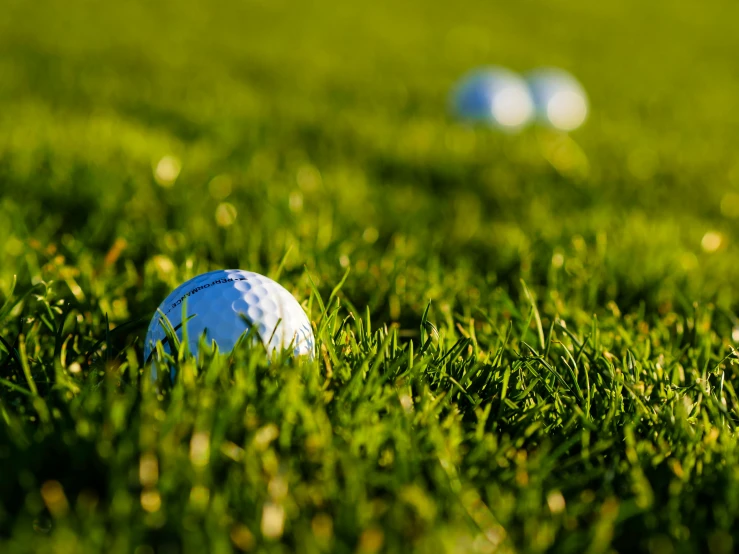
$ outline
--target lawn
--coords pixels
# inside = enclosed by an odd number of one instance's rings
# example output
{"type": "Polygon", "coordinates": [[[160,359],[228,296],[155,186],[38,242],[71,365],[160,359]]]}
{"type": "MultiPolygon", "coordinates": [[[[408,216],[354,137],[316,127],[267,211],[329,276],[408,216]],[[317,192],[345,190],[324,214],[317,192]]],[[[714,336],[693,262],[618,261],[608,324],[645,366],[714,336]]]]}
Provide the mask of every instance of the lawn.
{"type": "Polygon", "coordinates": [[[117,2],[5,0],[0,19],[0,552],[153,554],[249,552],[643,552],[728,554],[739,547],[739,317],[739,137],[738,6],[732,3],[540,1],[371,3],[250,1],[117,2]],[[183,280],[217,268],[243,268],[276,278],[295,295],[310,316],[317,339],[317,358],[268,363],[262,349],[243,347],[228,357],[181,361],[174,382],[151,380],[143,359],[144,333],[157,305],[183,280]],[[535,127],[513,135],[461,124],[448,116],[448,92],[460,74],[491,63],[521,71],[554,64],[576,74],[590,94],[592,117],[570,136],[535,127]]]}

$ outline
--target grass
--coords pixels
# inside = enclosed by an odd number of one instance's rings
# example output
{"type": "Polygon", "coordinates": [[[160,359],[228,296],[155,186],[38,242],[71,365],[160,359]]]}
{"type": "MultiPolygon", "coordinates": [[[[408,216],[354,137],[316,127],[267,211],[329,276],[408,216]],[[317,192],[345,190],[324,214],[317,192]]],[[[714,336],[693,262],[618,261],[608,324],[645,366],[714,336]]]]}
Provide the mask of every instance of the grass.
{"type": "Polygon", "coordinates": [[[739,479],[737,338],[739,175],[734,146],[739,138],[733,6],[627,2],[611,7],[575,0],[556,4],[379,3],[366,14],[360,7],[320,1],[299,7],[282,3],[129,2],[113,4],[8,1],[0,22],[0,536],[0,552],[221,553],[236,551],[307,552],[732,552],[738,543],[739,479]],[[303,303],[314,325],[319,346],[317,360],[268,364],[262,352],[245,348],[228,357],[179,364],[175,383],[152,383],[143,364],[143,335],[158,303],[179,283],[206,270],[236,266],[276,277],[303,303]],[[553,63],[575,72],[591,95],[592,118],[570,137],[539,128],[508,136],[460,125],[446,115],[446,94],[456,78],[472,67],[494,63],[522,70],[553,63]]]}

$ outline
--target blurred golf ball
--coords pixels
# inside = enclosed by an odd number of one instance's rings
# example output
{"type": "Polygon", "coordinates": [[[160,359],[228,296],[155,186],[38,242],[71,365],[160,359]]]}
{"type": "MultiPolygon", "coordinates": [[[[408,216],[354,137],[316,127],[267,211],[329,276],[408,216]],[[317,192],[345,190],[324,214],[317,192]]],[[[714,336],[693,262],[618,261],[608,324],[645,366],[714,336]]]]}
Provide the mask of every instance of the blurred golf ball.
{"type": "Polygon", "coordinates": [[[581,126],[587,118],[589,110],[589,105],[586,93],[581,84],[570,74],[563,70],[555,68],[542,68],[530,72],[526,77],[536,109],[536,117],[542,123],[550,127],[563,131],[571,131],[581,126]]]}
{"type": "Polygon", "coordinates": [[[289,348],[295,356],[307,355],[313,357],[314,337],[309,319],[298,302],[288,291],[275,281],[257,273],[240,270],[217,270],[197,276],[176,288],[160,305],[150,323],[145,340],[145,358],[147,362],[155,350],[157,341],[162,341],[166,351],[170,351],[162,319],[166,317],[181,341],[183,305],[186,302],[186,320],[189,350],[197,356],[200,338],[204,333],[207,343],[215,342],[221,352],[230,352],[242,336],[254,326],[256,335],[270,354],[289,348]]]}
{"type": "Polygon", "coordinates": [[[527,84],[518,74],[501,67],[489,67],[474,71],[464,76],[454,89],[452,96],[452,110],[460,119],[490,124],[498,129],[517,130],[529,123],[534,115],[534,104],[527,84]]]}

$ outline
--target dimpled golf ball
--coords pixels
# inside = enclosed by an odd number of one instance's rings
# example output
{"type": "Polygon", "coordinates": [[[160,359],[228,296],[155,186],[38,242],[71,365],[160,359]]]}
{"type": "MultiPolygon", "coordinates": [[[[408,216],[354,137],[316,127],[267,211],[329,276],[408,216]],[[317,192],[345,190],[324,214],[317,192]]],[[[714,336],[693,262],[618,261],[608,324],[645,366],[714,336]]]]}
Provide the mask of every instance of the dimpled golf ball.
{"type": "Polygon", "coordinates": [[[588,98],[582,85],[570,74],[563,70],[555,68],[542,68],[530,72],[526,77],[534,102],[538,121],[546,126],[563,131],[572,131],[581,126],[587,118],[589,110],[588,98]]]}
{"type": "Polygon", "coordinates": [[[507,69],[499,67],[490,67],[473,71],[463,77],[453,91],[451,100],[452,110],[460,119],[487,124],[499,129],[515,131],[529,123],[534,115],[534,104],[527,84],[519,75],[507,69]]]}
{"type": "Polygon", "coordinates": [[[180,340],[182,336],[183,304],[185,304],[188,345],[191,352],[197,356],[199,342],[203,334],[208,345],[215,341],[220,352],[230,352],[242,336],[254,327],[255,336],[262,342],[269,354],[287,349],[291,350],[294,356],[314,356],[314,337],[309,319],[298,302],[288,291],[275,281],[257,273],[240,270],[217,270],[200,275],[179,286],[161,303],[148,328],[145,343],[145,360],[149,360],[156,347],[157,341],[161,341],[166,351],[170,351],[166,336],[163,318],[168,320],[180,340]]]}

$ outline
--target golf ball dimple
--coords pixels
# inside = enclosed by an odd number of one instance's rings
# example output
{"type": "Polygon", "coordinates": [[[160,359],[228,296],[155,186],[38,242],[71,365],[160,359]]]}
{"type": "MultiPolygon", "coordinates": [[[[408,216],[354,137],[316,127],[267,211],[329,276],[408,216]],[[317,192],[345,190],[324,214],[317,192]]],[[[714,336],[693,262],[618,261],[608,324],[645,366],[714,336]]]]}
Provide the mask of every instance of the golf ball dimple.
{"type": "Polygon", "coordinates": [[[500,129],[517,130],[530,122],[534,115],[534,104],[527,84],[519,75],[507,69],[499,67],[490,67],[471,72],[462,78],[453,92],[451,102],[453,111],[460,119],[485,123],[500,129]]]}
{"type": "Polygon", "coordinates": [[[215,342],[221,352],[229,352],[234,348],[240,338],[254,326],[259,338],[269,353],[289,348],[295,356],[307,355],[313,357],[315,340],[309,319],[296,299],[283,287],[271,279],[253,272],[238,270],[217,270],[197,276],[176,288],[159,306],[148,328],[144,351],[145,360],[149,361],[158,341],[162,341],[167,351],[164,317],[168,320],[181,341],[183,336],[183,302],[186,306],[186,325],[189,350],[197,356],[200,338],[204,334],[207,343],[215,342]]]}
{"type": "Polygon", "coordinates": [[[589,109],[589,104],[586,92],[580,83],[570,74],[564,70],[553,68],[542,68],[530,72],[526,77],[535,104],[537,120],[550,127],[563,131],[573,131],[582,125],[588,117],[589,109]]]}

